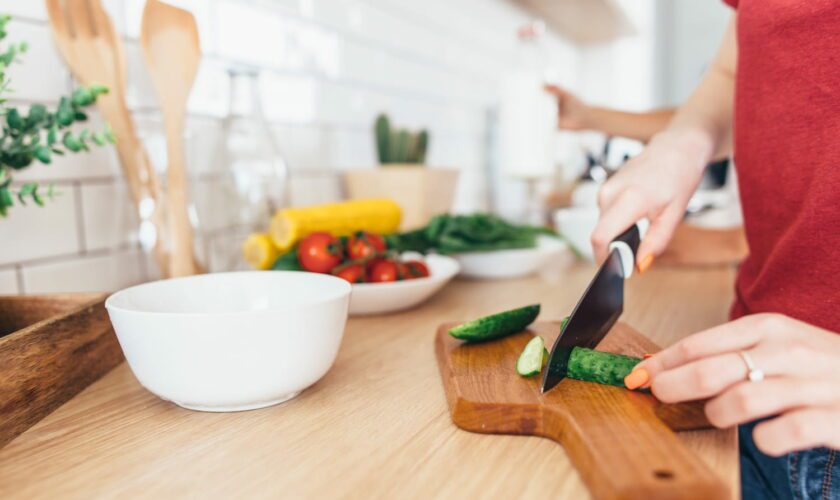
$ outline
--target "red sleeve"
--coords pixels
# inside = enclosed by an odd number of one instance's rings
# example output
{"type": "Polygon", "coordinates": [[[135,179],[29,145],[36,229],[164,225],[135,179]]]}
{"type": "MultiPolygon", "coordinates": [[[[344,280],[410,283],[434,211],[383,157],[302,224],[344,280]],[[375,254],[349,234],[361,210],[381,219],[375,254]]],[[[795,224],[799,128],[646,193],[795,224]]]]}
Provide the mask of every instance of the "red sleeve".
{"type": "Polygon", "coordinates": [[[738,7],[739,0],[722,0],[731,7],[735,9],[739,8],[738,7]]]}

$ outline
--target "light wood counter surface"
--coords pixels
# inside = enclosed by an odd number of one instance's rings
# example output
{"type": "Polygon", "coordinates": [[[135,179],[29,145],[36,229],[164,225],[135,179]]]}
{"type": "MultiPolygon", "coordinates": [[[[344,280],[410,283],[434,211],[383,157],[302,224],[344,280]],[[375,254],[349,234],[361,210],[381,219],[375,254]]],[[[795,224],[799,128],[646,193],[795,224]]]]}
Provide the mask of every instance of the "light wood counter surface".
{"type": "MultiPolygon", "coordinates": [[[[542,320],[559,319],[569,313],[594,272],[591,266],[578,265],[547,271],[540,277],[506,281],[455,281],[424,305],[406,313],[350,319],[336,364],[322,380],[290,402],[266,409],[230,414],[195,413],[160,400],[142,388],[124,363],[0,450],[0,498],[313,498],[586,498],[589,494],[560,446],[543,438],[474,434],[457,429],[450,420],[433,350],[435,330],[441,322],[471,318],[538,301],[543,305],[542,320]]],[[[733,269],[659,269],[628,280],[623,320],[663,346],[693,332],[724,321],[732,297],[733,269]]],[[[715,470],[738,495],[738,464],[736,434],[731,430],[682,433],[680,438],[715,470]]]]}

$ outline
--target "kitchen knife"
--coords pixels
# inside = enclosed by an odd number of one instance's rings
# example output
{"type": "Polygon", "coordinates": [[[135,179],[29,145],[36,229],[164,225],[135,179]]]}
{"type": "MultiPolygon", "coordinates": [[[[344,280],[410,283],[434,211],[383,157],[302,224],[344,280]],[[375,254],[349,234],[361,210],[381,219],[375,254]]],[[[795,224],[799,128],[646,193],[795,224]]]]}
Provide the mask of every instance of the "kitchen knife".
{"type": "Polygon", "coordinates": [[[594,348],[606,335],[622,313],[624,298],[624,281],[632,275],[635,262],[635,255],[649,223],[643,219],[626,230],[614,239],[610,245],[608,258],[601,266],[578,303],[554,344],[544,371],[541,389],[543,393],[553,388],[566,376],[571,350],[576,347],[594,348]]]}

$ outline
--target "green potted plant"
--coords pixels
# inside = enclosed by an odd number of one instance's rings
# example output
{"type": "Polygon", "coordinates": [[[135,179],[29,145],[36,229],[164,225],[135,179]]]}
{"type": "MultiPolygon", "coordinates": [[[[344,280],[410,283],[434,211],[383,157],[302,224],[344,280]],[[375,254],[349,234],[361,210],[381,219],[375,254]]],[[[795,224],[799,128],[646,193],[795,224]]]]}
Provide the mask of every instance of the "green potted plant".
{"type": "MultiPolygon", "coordinates": [[[[8,66],[18,61],[19,55],[26,52],[27,46],[24,42],[9,45],[0,52],[0,122],[2,126],[0,133],[0,218],[5,218],[13,206],[31,203],[41,206],[56,195],[53,186],[42,187],[37,182],[29,182],[18,185],[13,180],[14,173],[38,163],[50,164],[54,156],[90,150],[91,145],[101,146],[115,141],[110,129],[95,132],[85,129],[77,131],[72,129],[73,125],[88,120],[84,109],[93,104],[98,96],[108,92],[108,88],[98,85],[78,88],[69,96],[60,97],[58,106],[52,111],[42,104],[32,104],[26,111],[7,105],[7,95],[10,90],[10,80],[7,75],[8,66]]],[[[0,17],[0,42],[7,36],[6,26],[10,19],[7,14],[0,17]]]]}
{"type": "Polygon", "coordinates": [[[429,134],[427,130],[412,131],[404,128],[393,127],[387,115],[381,114],[375,119],[374,130],[376,150],[381,168],[352,170],[346,173],[345,180],[349,196],[354,199],[369,198],[390,198],[399,203],[403,211],[401,229],[410,229],[424,226],[432,216],[450,211],[457,183],[458,171],[453,169],[429,168],[424,164],[429,143],[429,134]]]}

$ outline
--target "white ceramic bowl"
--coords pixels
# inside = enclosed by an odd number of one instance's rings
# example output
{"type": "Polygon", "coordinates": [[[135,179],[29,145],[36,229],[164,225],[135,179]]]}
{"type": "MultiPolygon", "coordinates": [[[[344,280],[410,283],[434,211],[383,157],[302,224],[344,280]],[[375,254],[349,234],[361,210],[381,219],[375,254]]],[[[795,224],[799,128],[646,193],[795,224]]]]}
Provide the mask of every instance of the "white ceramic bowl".
{"type": "Polygon", "coordinates": [[[591,242],[591,235],[597,223],[599,215],[599,211],[597,207],[586,207],[572,207],[557,210],[554,214],[555,229],[564,237],[578,254],[593,262],[594,258],[591,242]]]}
{"type": "Polygon", "coordinates": [[[435,255],[428,255],[423,258],[429,269],[430,277],[387,283],[364,283],[352,285],[352,293],[350,303],[350,315],[364,315],[388,313],[407,309],[415,306],[426,300],[438,291],[458,273],[459,269],[458,262],[450,257],[435,255]]]}
{"type": "Polygon", "coordinates": [[[468,278],[487,279],[508,279],[526,276],[537,272],[552,259],[560,256],[567,246],[562,240],[547,236],[540,236],[536,248],[464,253],[454,255],[461,266],[461,275],[468,278]]]}
{"type": "Polygon", "coordinates": [[[243,272],[212,274],[153,282],[126,289],[109,296],[106,307],[129,366],[141,384],[157,396],[189,409],[208,411],[237,411],[265,407],[288,400],[317,381],[328,371],[336,357],[345,327],[351,286],[345,281],[329,275],[280,271],[274,272],[243,272]]]}

